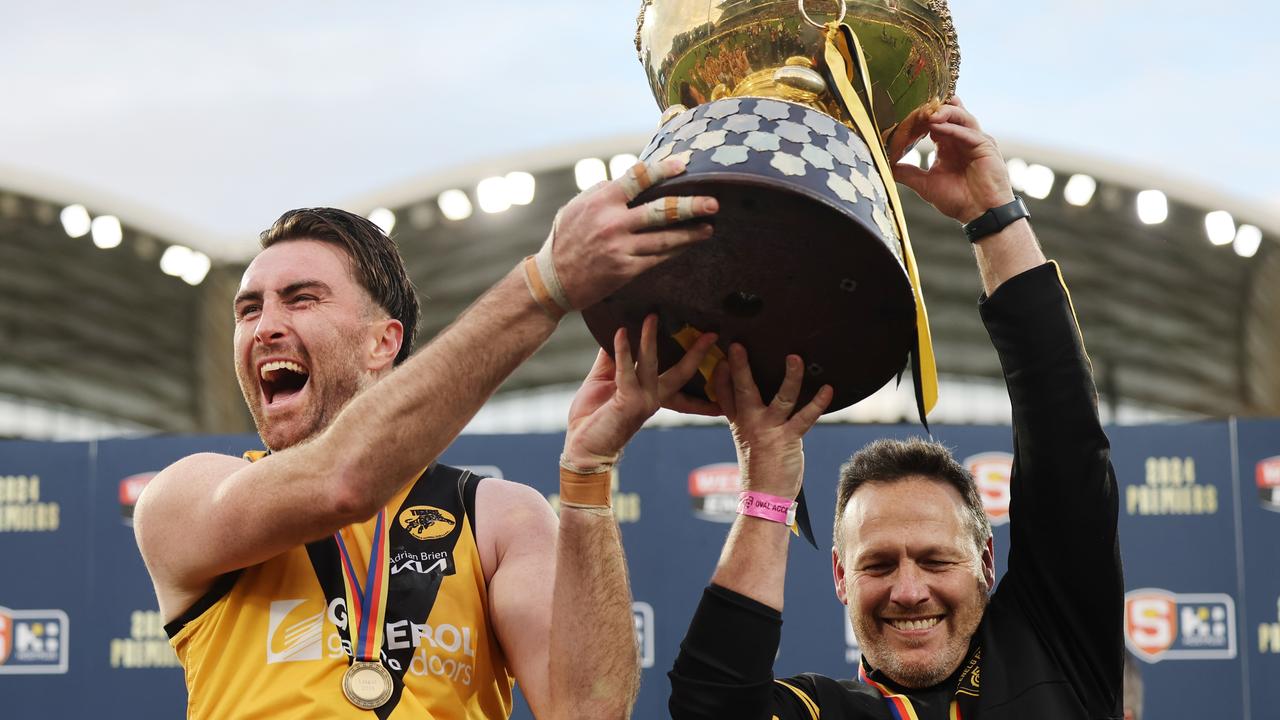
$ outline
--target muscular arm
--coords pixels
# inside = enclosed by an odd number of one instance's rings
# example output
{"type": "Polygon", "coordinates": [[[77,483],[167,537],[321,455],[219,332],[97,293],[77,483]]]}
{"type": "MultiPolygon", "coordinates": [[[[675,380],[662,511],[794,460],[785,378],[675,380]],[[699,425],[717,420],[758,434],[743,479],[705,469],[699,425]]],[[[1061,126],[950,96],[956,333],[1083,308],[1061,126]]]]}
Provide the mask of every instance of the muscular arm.
{"type": "MultiPolygon", "coordinates": [[[[312,439],[251,464],[226,456],[198,455],[181,460],[158,475],[143,494],[135,511],[135,533],[157,589],[163,615],[168,620],[187,608],[220,574],[263,561],[285,550],[325,536],[350,523],[367,519],[439,455],[503,380],[544,342],[557,325],[531,297],[521,268],[517,266],[415,356],[352,399],[323,431],[312,439]]],[[[573,308],[589,305],[638,274],[677,254],[684,246],[710,237],[710,227],[654,228],[645,207],[628,208],[625,193],[617,183],[607,183],[579,196],[562,211],[554,247],[554,265],[573,308]]],[[[699,199],[694,205],[696,215],[710,215],[718,209],[712,199],[699,199]]],[[[668,175],[682,170],[681,161],[664,161],[668,175]]]]}
{"type": "MultiPolygon", "coordinates": [[[[709,587],[688,631],[670,676],[673,688],[669,708],[675,720],[730,717],[747,720],[809,716],[798,704],[794,694],[774,684],[771,670],[780,637],[789,536],[789,528],[780,523],[740,514],[733,523],[709,587]]],[[[803,476],[802,437],[814,424],[833,395],[830,386],[824,386],[809,404],[794,412],[803,366],[801,358],[788,355],[785,380],[769,407],[763,406],[742,347],[734,344],[728,355],[729,370],[716,373],[716,390],[732,426],[744,489],[789,499],[797,497],[803,476]]]]}
{"type": "Polygon", "coordinates": [[[367,518],[441,453],[499,384],[550,335],[556,324],[534,304],[518,271],[511,272],[426,347],[346,405],[326,430],[311,440],[251,463],[224,456],[205,454],[187,457],[158,474],[139,500],[134,521],[139,544],[156,584],[165,619],[180,613],[217,575],[269,559],[286,549],[323,537],[344,525],[367,518]],[[507,338],[503,343],[492,343],[494,336],[507,338]]]}

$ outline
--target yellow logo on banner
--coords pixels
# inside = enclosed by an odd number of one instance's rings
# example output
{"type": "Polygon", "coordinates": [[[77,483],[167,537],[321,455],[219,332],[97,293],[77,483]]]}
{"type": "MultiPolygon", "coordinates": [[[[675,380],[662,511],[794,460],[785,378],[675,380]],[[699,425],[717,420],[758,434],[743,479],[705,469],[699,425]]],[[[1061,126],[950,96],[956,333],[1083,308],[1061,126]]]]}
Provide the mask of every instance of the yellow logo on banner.
{"type": "Polygon", "coordinates": [[[413,506],[401,512],[398,518],[400,525],[408,530],[413,537],[419,540],[428,540],[441,538],[446,536],[454,530],[457,524],[455,517],[449,512],[442,509],[430,506],[413,506]]]}
{"type": "Polygon", "coordinates": [[[110,667],[118,669],[134,669],[179,666],[179,661],[167,638],[160,613],[155,610],[134,610],[130,615],[130,638],[111,638],[109,645],[110,667]]]}
{"type": "Polygon", "coordinates": [[[1216,514],[1219,507],[1217,486],[1197,483],[1195,458],[1191,457],[1147,457],[1145,464],[1145,483],[1126,486],[1126,510],[1129,515],[1149,516],[1208,515],[1216,514]]]}
{"type": "Polygon", "coordinates": [[[13,475],[0,476],[0,532],[53,532],[58,530],[60,525],[60,505],[55,502],[40,502],[41,483],[39,476],[13,475]]]}

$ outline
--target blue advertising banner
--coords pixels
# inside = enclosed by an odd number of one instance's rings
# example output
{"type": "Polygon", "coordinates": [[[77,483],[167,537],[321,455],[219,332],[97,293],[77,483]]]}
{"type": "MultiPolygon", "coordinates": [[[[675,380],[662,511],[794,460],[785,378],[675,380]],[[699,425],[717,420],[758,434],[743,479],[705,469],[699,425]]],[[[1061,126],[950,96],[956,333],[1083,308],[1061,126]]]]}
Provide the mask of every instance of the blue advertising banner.
{"type": "Polygon", "coordinates": [[[1236,423],[1239,479],[1238,529],[1241,546],[1242,592],[1241,652],[1247,671],[1246,701],[1253,718],[1280,717],[1280,620],[1280,560],[1276,551],[1280,546],[1280,420],[1265,421],[1240,421],[1236,423]]]}
{"type": "MultiPolygon", "coordinates": [[[[1119,493],[1121,543],[1126,575],[1126,643],[1143,671],[1148,717],[1273,717],[1280,701],[1280,597],[1274,549],[1280,545],[1280,420],[1110,428],[1119,493]]],[[[152,474],[179,458],[199,450],[235,454],[258,445],[253,436],[160,438],[92,443],[0,442],[0,688],[5,718],[64,718],[120,707],[139,719],[181,717],[186,691],[131,530],[133,503],[152,474]]],[[[701,593],[710,578],[737,505],[738,475],[730,434],[719,426],[644,431],[632,442],[620,466],[613,498],[632,578],[634,625],[644,671],[635,718],[665,718],[669,670],[701,593]]],[[[876,438],[920,435],[917,426],[822,426],[813,429],[806,445],[806,492],[818,550],[796,538],[789,557],[783,639],[775,669],[780,676],[810,671],[838,677],[854,676],[859,651],[834,590],[831,567],[832,514],[839,469],[853,451],[876,438]]],[[[463,436],[442,456],[444,462],[531,485],[557,504],[559,433],[500,436],[463,436]]],[[[1010,434],[1009,427],[934,427],[934,434],[974,473],[995,530],[998,577],[1008,549],[1010,434]]],[[[518,700],[515,718],[532,717],[518,700]]]]}

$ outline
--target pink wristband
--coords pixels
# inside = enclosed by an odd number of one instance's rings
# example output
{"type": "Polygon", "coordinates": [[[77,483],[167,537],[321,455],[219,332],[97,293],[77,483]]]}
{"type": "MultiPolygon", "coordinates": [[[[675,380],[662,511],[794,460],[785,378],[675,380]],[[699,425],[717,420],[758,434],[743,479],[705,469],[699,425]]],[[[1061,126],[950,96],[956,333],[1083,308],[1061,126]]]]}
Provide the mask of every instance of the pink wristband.
{"type": "Polygon", "coordinates": [[[739,495],[738,514],[750,516],[784,524],[789,527],[794,525],[798,503],[794,500],[753,491],[744,491],[739,495]]]}

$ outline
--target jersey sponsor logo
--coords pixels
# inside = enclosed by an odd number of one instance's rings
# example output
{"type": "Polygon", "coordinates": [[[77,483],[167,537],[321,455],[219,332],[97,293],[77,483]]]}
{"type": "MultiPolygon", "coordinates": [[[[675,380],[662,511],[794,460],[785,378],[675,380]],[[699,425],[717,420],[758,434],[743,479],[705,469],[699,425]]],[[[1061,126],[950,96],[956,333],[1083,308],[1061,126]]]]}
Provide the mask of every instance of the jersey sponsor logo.
{"type": "Polygon", "coordinates": [[[137,501],[145,487],[155,475],[155,472],[147,472],[130,475],[119,482],[118,491],[122,520],[126,526],[132,526],[134,509],[137,501]]]}
{"type": "Polygon", "coordinates": [[[739,495],[741,491],[740,474],[737,463],[716,463],[696,468],[690,472],[688,482],[694,515],[701,519],[714,522],[731,522],[736,518],[739,495]]]}
{"type": "Polygon", "coordinates": [[[322,600],[292,599],[272,602],[269,609],[266,654],[268,664],[320,659],[322,654],[322,640],[325,609],[322,600]]]}
{"type": "Polygon", "coordinates": [[[56,609],[16,610],[0,607],[0,674],[63,674],[67,672],[69,655],[69,619],[64,611],[56,609]]]}
{"type": "Polygon", "coordinates": [[[453,514],[445,510],[431,506],[421,505],[407,508],[398,515],[398,522],[415,538],[422,541],[442,538],[450,534],[457,526],[457,522],[453,514]]]}
{"type": "Polygon", "coordinates": [[[634,601],[632,606],[635,635],[640,657],[641,668],[645,669],[653,667],[655,663],[655,643],[654,610],[649,603],[641,601],[634,601]]]}
{"type": "Polygon", "coordinates": [[[1280,454],[1260,461],[1256,467],[1256,482],[1258,489],[1260,503],[1263,508],[1271,511],[1280,512],[1280,454]]]}
{"type": "MultiPolygon", "coordinates": [[[[381,659],[392,670],[418,676],[435,676],[464,685],[470,685],[474,677],[478,643],[483,642],[472,627],[447,623],[426,624],[400,619],[387,621],[381,659]],[[387,652],[410,648],[414,651],[407,668],[387,652]]],[[[267,634],[267,664],[321,660],[345,660],[352,655],[351,645],[337,630],[347,626],[348,618],[344,599],[336,598],[326,605],[320,599],[290,599],[271,602],[267,634]]]]}
{"type": "Polygon", "coordinates": [[[971,456],[965,459],[964,463],[974,479],[988,519],[993,526],[1006,524],[1009,520],[1009,509],[1011,497],[1011,480],[1013,456],[1005,452],[988,452],[971,456]]]}
{"type": "Polygon", "coordinates": [[[428,574],[437,573],[445,575],[454,575],[456,571],[451,552],[445,551],[424,552],[420,553],[400,549],[391,556],[389,564],[390,571],[393,576],[402,572],[412,572],[420,574],[428,574]]]}
{"type": "Polygon", "coordinates": [[[1231,659],[1236,656],[1234,600],[1229,595],[1222,593],[1177,594],[1161,589],[1145,588],[1127,592],[1125,598],[1125,628],[1126,644],[1137,656],[1150,663],[1166,660],[1231,659]]]}

